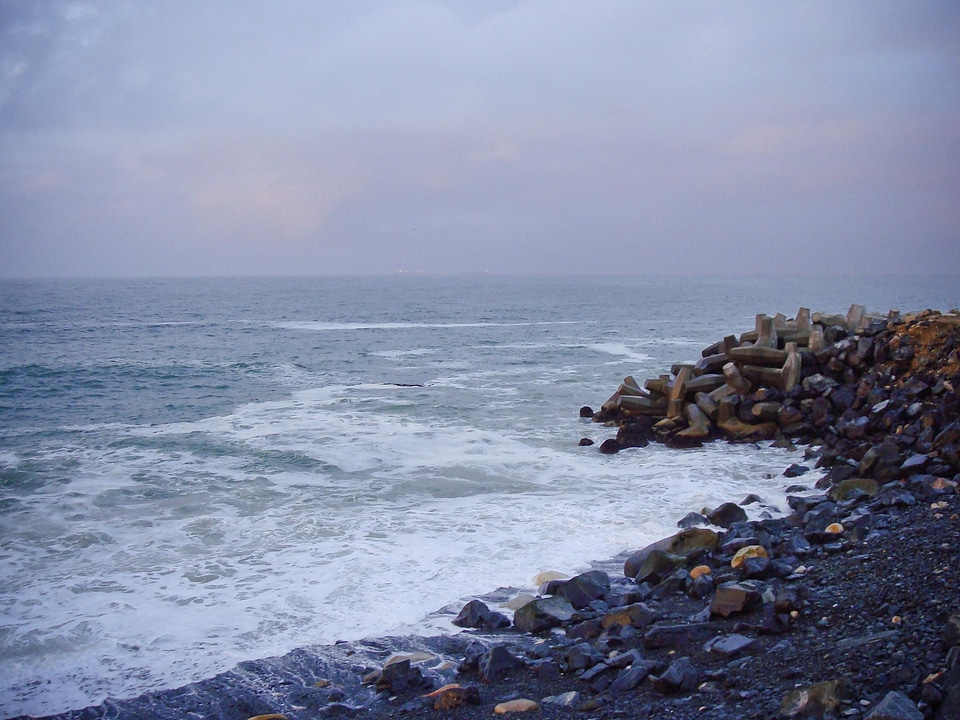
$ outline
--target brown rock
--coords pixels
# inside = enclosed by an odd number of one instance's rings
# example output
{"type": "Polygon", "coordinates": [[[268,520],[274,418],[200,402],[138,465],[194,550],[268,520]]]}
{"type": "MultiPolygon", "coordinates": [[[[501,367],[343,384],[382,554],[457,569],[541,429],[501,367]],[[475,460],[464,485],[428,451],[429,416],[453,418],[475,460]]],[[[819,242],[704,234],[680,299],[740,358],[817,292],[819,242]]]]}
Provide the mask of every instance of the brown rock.
{"type": "Polygon", "coordinates": [[[731,567],[735,569],[741,566],[746,559],[753,558],[768,558],[768,554],[764,547],[759,545],[750,545],[742,548],[736,552],[731,561],[731,567]]]}
{"type": "Polygon", "coordinates": [[[640,568],[649,554],[655,550],[684,558],[704,551],[711,552],[717,548],[719,539],[716,531],[706,528],[690,528],[656,542],[631,555],[624,564],[624,573],[627,577],[635,578],[640,568]]]}
{"type": "Polygon", "coordinates": [[[725,617],[745,611],[756,596],[756,592],[753,588],[742,583],[732,582],[723,584],[718,587],[710,606],[711,615],[719,615],[725,617]]]}
{"type": "Polygon", "coordinates": [[[648,606],[642,603],[637,603],[609,611],[601,618],[601,625],[605,629],[615,626],[626,627],[628,626],[640,629],[645,628],[653,622],[654,618],[654,613],[648,606]]]}
{"type": "Polygon", "coordinates": [[[792,691],[785,696],[780,709],[780,715],[785,718],[808,717],[822,718],[825,714],[836,709],[848,693],[847,683],[843,678],[819,683],[792,691]]]}

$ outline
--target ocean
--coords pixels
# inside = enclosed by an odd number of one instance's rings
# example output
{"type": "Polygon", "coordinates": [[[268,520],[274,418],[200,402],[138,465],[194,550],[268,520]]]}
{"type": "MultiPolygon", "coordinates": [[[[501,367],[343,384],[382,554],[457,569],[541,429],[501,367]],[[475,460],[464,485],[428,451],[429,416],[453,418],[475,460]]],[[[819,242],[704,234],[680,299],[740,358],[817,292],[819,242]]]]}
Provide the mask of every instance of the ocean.
{"type": "Polygon", "coordinates": [[[960,277],[783,276],[780,268],[766,277],[638,277],[574,278],[406,275],[363,278],[0,280],[0,715],[48,714],[191,682],[231,668],[239,661],[281,654],[301,646],[400,633],[452,632],[451,616],[465,600],[503,586],[535,592],[534,577],[545,569],[571,573],[674,532],[682,515],[756,492],[770,505],[783,507],[785,466],[802,460],[802,451],[718,443],[683,451],[654,446],[605,456],[577,441],[612,437],[616,431],[577,417],[581,405],[600,406],[626,375],[655,377],[725,335],[750,330],[757,312],[795,314],[799,307],[842,313],[855,301],[874,312],[960,306],[960,277]]]}

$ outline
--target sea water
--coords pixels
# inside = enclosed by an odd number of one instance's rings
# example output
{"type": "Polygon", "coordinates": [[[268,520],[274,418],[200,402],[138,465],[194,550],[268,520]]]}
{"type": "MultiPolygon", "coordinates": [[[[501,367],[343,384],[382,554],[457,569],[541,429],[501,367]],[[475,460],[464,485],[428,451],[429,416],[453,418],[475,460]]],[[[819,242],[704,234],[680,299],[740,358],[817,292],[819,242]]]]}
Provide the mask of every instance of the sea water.
{"type": "Polygon", "coordinates": [[[752,329],[756,312],[794,314],[799,307],[842,313],[854,301],[877,312],[960,305],[958,278],[524,278],[400,275],[368,278],[0,281],[0,715],[52,713],[202,679],[247,660],[284,653],[299,646],[396,633],[454,631],[442,609],[502,586],[531,590],[537,572],[555,570],[570,573],[673,532],[679,516],[754,492],[782,508],[786,465],[803,459],[799,451],[717,443],[684,452],[655,446],[604,456],[577,441],[612,437],[616,431],[577,417],[581,404],[599,407],[628,373],[641,380],[669,371],[671,363],[698,359],[701,349],[724,335],[752,329]]]}

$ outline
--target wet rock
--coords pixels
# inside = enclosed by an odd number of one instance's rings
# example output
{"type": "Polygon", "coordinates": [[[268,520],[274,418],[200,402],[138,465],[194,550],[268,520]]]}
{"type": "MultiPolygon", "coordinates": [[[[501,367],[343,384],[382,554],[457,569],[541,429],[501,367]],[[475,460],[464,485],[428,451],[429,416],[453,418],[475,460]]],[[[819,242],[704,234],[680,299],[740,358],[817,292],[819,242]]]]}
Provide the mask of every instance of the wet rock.
{"type": "Polygon", "coordinates": [[[858,416],[853,418],[846,420],[837,423],[837,430],[850,440],[862,438],[866,435],[867,427],[869,423],[869,417],[858,416]]]}
{"type": "Polygon", "coordinates": [[[600,446],[599,451],[603,454],[616,454],[622,449],[620,443],[614,438],[610,438],[603,441],[600,446]]]}
{"type": "Polygon", "coordinates": [[[510,620],[502,613],[491,611],[488,606],[479,600],[472,600],[465,605],[452,623],[458,627],[473,628],[483,628],[493,630],[510,627],[510,620]]]}
{"type": "Polygon", "coordinates": [[[684,529],[688,529],[703,525],[707,525],[709,522],[705,515],[694,512],[690,512],[677,522],[677,526],[684,529]]]}
{"type": "Polygon", "coordinates": [[[591,418],[595,415],[593,409],[589,406],[582,406],[579,411],[579,418],[591,418]]]}
{"type": "Polygon", "coordinates": [[[636,571],[635,580],[639,583],[646,581],[652,584],[658,583],[667,577],[679,566],[685,563],[685,559],[681,556],[671,554],[664,551],[655,549],[648,553],[636,571]]]}
{"type": "Polygon", "coordinates": [[[481,681],[487,684],[492,684],[500,680],[510,672],[525,666],[524,661],[513,654],[506,645],[496,645],[480,658],[478,668],[481,681]]]}
{"type": "Polygon", "coordinates": [[[708,528],[690,528],[648,546],[630,556],[624,564],[624,575],[630,578],[636,578],[638,571],[650,553],[656,551],[660,551],[667,554],[684,558],[695,557],[704,552],[711,552],[717,548],[719,537],[715,531],[708,528]]]}
{"type": "Polygon", "coordinates": [[[747,520],[747,514],[737,503],[728,502],[720,505],[706,517],[713,524],[724,528],[728,528],[735,523],[742,522],[747,520]]]}
{"type": "Polygon", "coordinates": [[[816,495],[800,496],[788,495],[787,500],[788,506],[801,516],[805,515],[808,511],[828,500],[826,494],[814,494],[816,495]]]}
{"type": "Polygon", "coordinates": [[[610,579],[606,572],[599,570],[593,570],[574,577],[562,584],[559,589],[559,594],[568,600],[575,609],[581,609],[587,607],[592,601],[603,598],[610,589],[610,579]]]}
{"type": "Polygon", "coordinates": [[[409,659],[396,662],[384,667],[375,683],[377,692],[387,692],[398,695],[409,692],[422,684],[424,679],[419,669],[411,666],[409,659]]]}
{"type": "Polygon", "coordinates": [[[626,448],[642,447],[647,447],[654,438],[650,421],[635,421],[633,422],[624,422],[620,427],[617,434],[616,439],[621,449],[626,448]]]}
{"type": "Polygon", "coordinates": [[[777,546],[778,553],[782,555],[791,556],[803,557],[812,552],[812,545],[802,534],[796,533],[791,535],[784,541],[777,546]]]}
{"type": "Polygon", "coordinates": [[[951,651],[947,656],[947,672],[942,678],[942,700],[936,715],[936,720],[960,720],[960,652],[951,651]]]}
{"type": "Polygon", "coordinates": [[[898,691],[891,691],[865,716],[864,720],[923,720],[924,715],[910,699],[898,691]]]}
{"type": "Polygon", "coordinates": [[[591,446],[595,444],[593,440],[589,438],[583,437],[585,438],[581,438],[578,444],[581,447],[586,447],[591,446]]]}
{"type": "Polygon", "coordinates": [[[784,477],[792,478],[799,477],[809,472],[810,468],[794,463],[789,466],[783,473],[784,477]]]}
{"type": "Polygon", "coordinates": [[[888,486],[881,489],[871,502],[871,506],[880,508],[903,507],[908,507],[916,504],[916,499],[912,493],[902,488],[888,486]]]}
{"type": "Polygon", "coordinates": [[[531,633],[537,633],[563,624],[570,621],[574,617],[575,610],[571,604],[564,598],[556,596],[536,600],[523,606],[514,613],[513,625],[519,630],[531,633]]]}

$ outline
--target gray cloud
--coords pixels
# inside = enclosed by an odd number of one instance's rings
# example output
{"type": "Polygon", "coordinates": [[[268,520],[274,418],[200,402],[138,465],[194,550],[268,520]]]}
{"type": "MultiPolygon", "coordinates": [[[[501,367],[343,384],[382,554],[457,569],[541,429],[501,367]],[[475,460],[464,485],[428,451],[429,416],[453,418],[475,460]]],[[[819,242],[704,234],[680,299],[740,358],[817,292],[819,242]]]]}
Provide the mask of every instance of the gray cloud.
{"type": "Polygon", "coordinates": [[[401,268],[448,272],[768,272],[778,263],[797,270],[960,272],[960,47],[960,6],[901,2],[801,3],[469,2],[164,2],[0,2],[0,275],[341,273],[388,272],[401,268]]]}

